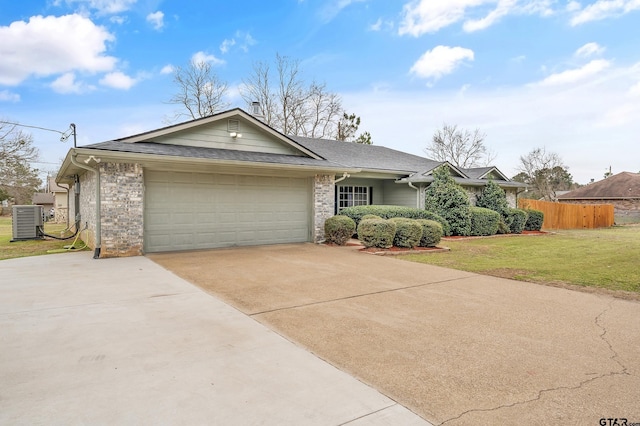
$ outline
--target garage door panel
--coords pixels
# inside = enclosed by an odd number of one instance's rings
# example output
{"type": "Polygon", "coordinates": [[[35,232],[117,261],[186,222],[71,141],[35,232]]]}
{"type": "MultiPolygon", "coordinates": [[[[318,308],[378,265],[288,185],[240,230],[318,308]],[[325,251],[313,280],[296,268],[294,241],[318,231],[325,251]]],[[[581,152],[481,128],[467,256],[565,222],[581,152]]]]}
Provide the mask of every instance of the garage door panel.
{"type": "Polygon", "coordinates": [[[147,252],[236,246],[308,241],[310,237],[310,198],[311,185],[308,179],[300,178],[246,176],[232,175],[147,171],[145,173],[145,248],[147,252]]]}

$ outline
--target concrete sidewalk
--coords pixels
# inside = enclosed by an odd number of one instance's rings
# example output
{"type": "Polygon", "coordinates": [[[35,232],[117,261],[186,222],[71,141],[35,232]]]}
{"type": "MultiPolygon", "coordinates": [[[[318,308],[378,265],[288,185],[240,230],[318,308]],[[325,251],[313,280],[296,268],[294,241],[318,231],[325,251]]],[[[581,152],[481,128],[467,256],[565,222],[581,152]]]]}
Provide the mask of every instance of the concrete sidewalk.
{"type": "Polygon", "coordinates": [[[290,342],[238,311],[204,292],[144,257],[92,260],[89,251],[0,261],[0,424],[93,424],[329,425],[429,425],[426,421],[390,399],[290,342]]]}

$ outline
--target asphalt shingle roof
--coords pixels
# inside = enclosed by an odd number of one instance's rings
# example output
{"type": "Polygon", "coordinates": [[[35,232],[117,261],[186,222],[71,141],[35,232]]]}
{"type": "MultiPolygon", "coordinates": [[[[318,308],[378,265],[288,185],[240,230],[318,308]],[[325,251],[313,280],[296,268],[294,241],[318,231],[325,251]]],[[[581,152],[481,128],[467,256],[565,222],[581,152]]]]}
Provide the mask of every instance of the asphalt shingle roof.
{"type": "Polygon", "coordinates": [[[270,153],[232,150],[213,148],[185,146],[165,144],[150,142],[139,142],[133,143],[114,141],[110,141],[84,146],[82,148],[88,148],[119,152],[172,156],[181,157],[253,162],[308,166],[314,166],[336,168],[341,166],[330,161],[321,160],[300,156],[270,153]]]}
{"type": "Polygon", "coordinates": [[[402,171],[410,173],[420,170],[433,168],[442,163],[422,157],[376,145],[366,145],[355,143],[321,139],[316,139],[297,136],[290,136],[290,138],[307,149],[332,162],[349,167],[376,170],[385,170],[402,171]]]}
{"type": "Polygon", "coordinates": [[[640,198],[640,173],[622,172],[608,178],[577,189],[558,196],[559,199],[596,199],[619,198],[640,198]]]}

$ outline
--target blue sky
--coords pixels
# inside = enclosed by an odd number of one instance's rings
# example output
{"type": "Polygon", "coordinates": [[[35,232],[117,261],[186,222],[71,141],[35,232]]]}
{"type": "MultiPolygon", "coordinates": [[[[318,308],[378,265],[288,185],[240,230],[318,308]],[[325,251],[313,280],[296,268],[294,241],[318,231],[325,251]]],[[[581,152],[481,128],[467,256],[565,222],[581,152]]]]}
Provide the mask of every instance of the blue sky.
{"type": "MultiPolygon", "coordinates": [[[[375,144],[421,155],[437,129],[446,123],[486,133],[486,145],[497,154],[495,165],[509,176],[516,175],[519,157],[540,146],[559,154],[578,183],[600,180],[610,165],[613,172],[640,171],[640,0],[408,0],[404,1],[372,0],[175,1],[171,0],[2,0],[0,10],[0,119],[64,131],[73,121],[77,126],[79,147],[160,127],[177,107],[166,103],[175,90],[170,69],[187,64],[196,55],[211,62],[220,78],[230,84],[230,106],[246,108],[236,89],[250,73],[253,61],[272,61],[276,53],[300,60],[305,79],[325,82],[329,90],[340,94],[345,109],[362,117],[361,129],[370,131],[375,144]]],[[[71,146],[54,133],[29,128],[42,154],[41,168],[53,170],[71,146]]]]}

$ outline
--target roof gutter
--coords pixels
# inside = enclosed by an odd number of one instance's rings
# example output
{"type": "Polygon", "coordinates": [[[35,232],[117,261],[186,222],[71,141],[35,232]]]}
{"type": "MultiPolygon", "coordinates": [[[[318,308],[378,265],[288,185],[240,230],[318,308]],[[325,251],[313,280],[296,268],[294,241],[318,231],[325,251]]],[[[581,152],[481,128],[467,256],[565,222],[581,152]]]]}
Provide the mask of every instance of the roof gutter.
{"type": "MultiPolygon", "coordinates": [[[[91,172],[96,175],[96,228],[95,232],[96,244],[93,259],[97,259],[100,257],[101,247],[101,195],[100,174],[99,167],[94,168],[80,163],[76,160],[77,155],[78,155],[75,149],[73,149],[70,158],[71,163],[77,167],[91,172]]],[[[91,160],[95,161],[97,165],[100,161],[100,159],[92,156],[86,160],[87,164],[91,160]]],[[[76,207],[79,212],[79,206],[76,207]]]]}

